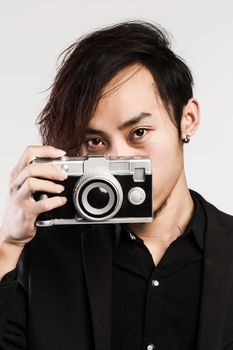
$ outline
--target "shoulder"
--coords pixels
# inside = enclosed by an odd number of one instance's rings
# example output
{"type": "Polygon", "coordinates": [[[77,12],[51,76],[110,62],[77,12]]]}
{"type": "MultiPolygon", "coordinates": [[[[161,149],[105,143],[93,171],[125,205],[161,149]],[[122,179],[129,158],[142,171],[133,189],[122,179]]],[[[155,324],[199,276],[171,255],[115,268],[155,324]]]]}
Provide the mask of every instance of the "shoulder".
{"type": "Polygon", "coordinates": [[[195,196],[204,209],[208,223],[209,226],[216,227],[223,230],[229,230],[233,232],[233,216],[226,213],[220,210],[214,205],[206,200],[203,196],[196,192],[197,191],[190,190],[192,196],[195,196]]]}

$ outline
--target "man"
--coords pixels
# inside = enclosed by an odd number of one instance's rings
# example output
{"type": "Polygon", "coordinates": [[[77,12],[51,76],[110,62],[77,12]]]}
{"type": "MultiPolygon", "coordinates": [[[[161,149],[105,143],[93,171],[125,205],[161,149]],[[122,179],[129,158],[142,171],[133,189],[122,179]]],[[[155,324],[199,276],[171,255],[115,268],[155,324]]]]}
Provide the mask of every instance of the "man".
{"type": "Polygon", "coordinates": [[[165,34],[153,24],[135,21],[123,23],[95,32],[83,38],[68,49],[52,88],[49,100],[38,120],[44,146],[29,146],[11,174],[9,197],[1,230],[0,344],[2,349],[131,349],[214,350],[233,349],[233,303],[232,278],[233,219],[205,201],[200,195],[188,189],[183,162],[183,144],[188,143],[196,131],[200,119],[198,102],[192,95],[192,77],[190,71],[183,61],[172,52],[165,34]],[[65,204],[66,200],[62,194],[63,188],[55,184],[53,180],[64,180],[68,177],[52,164],[31,164],[35,157],[58,157],[65,154],[58,147],[65,150],[68,156],[91,154],[123,156],[147,155],[151,158],[153,169],[153,221],[149,223],[120,225],[70,225],[36,229],[35,220],[39,214],[65,204]],[[33,195],[37,191],[46,191],[57,195],[34,202],[33,195]]]}

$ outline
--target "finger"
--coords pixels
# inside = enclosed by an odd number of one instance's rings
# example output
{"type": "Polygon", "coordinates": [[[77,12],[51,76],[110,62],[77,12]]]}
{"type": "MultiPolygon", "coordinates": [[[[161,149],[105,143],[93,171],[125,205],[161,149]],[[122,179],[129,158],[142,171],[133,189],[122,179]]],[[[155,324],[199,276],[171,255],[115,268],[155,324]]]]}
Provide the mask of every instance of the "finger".
{"type": "Polygon", "coordinates": [[[63,196],[55,196],[48,198],[44,198],[38,201],[36,201],[31,197],[27,199],[23,198],[23,200],[18,197],[14,200],[16,210],[15,211],[15,217],[17,218],[18,222],[22,222],[25,226],[26,223],[34,223],[37,217],[40,213],[46,212],[61,206],[65,204],[67,200],[67,198],[63,196]]]}
{"type": "Polygon", "coordinates": [[[66,152],[62,150],[56,148],[52,146],[38,146],[32,145],[34,146],[28,146],[25,150],[18,163],[17,164],[13,169],[11,173],[11,178],[15,178],[22,170],[28,163],[29,165],[31,161],[37,157],[48,158],[57,158],[63,156],[66,152]]]}
{"type": "Polygon", "coordinates": [[[35,178],[28,178],[23,184],[20,188],[17,193],[18,200],[22,200],[29,197],[30,195],[31,197],[33,193],[37,192],[41,192],[56,193],[56,194],[60,193],[64,191],[64,186],[55,183],[50,181],[37,179],[35,178]]]}
{"type": "Polygon", "coordinates": [[[47,179],[58,180],[62,181],[68,177],[67,173],[59,168],[60,167],[55,164],[49,163],[33,163],[35,164],[30,164],[25,167],[19,174],[12,184],[11,186],[12,188],[12,192],[17,191],[23,184],[28,178],[42,178],[47,179]]]}
{"type": "Polygon", "coordinates": [[[38,201],[34,203],[32,203],[32,211],[36,218],[40,213],[46,212],[56,208],[62,206],[67,202],[67,198],[66,197],[58,196],[53,196],[55,197],[46,198],[38,201]]]}

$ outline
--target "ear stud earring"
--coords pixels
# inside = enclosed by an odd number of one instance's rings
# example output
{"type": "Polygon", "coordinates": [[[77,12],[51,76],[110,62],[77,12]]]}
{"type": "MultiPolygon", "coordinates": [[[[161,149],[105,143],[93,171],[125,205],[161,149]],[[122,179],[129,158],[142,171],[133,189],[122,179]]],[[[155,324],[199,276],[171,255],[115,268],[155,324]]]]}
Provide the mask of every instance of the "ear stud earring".
{"type": "Polygon", "coordinates": [[[190,141],[190,135],[187,134],[183,140],[182,138],[183,143],[189,143],[190,141]]]}

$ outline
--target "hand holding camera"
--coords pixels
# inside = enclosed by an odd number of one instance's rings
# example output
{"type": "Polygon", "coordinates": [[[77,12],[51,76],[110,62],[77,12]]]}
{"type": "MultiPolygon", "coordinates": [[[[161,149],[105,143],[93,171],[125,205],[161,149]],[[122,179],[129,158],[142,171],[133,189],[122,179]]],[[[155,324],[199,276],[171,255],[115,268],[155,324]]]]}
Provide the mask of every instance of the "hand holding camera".
{"type": "Polygon", "coordinates": [[[36,232],[35,220],[40,213],[51,210],[62,205],[66,202],[66,198],[56,195],[63,191],[63,188],[52,181],[56,180],[62,181],[68,176],[60,168],[51,163],[37,164],[30,163],[37,157],[59,158],[66,153],[51,146],[28,146],[24,152],[20,160],[11,173],[10,181],[7,196],[7,203],[3,220],[0,230],[0,241],[14,246],[22,247],[34,237],[36,232]],[[36,191],[45,191],[54,195],[49,198],[45,198],[37,202],[34,200],[33,195],[36,191]]]}
{"type": "Polygon", "coordinates": [[[150,160],[146,157],[118,157],[90,156],[74,158],[64,157],[65,152],[50,146],[28,146],[24,152],[19,162],[12,171],[7,196],[7,203],[0,231],[0,279],[7,272],[14,268],[25,244],[29,242],[35,235],[37,229],[35,223],[39,226],[49,226],[59,224],[66,224],[148,222],[152,221],[152,180],[150,160]]]}

